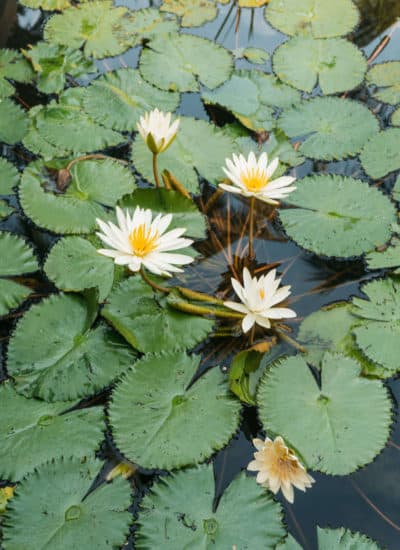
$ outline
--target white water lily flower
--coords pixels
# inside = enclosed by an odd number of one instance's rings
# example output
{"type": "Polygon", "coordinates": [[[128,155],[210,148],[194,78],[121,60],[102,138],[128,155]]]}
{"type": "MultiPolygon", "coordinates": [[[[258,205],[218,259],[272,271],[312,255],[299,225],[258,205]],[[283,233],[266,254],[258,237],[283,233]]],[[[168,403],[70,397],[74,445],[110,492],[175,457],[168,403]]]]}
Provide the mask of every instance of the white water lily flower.
{"type": "Polygon", "coordinates": [[[165,232],[172,220],[172,214],[163,215],[158,214],[153,221],[151,209],[144,209],[137,207],[131,217],[128,210],[124,211],[117,207],[116,211],[118,226],[111,222],[105,222],[99,219],[96,220],[102,232],[96,232],[97,236],[110,248],[97,250],[100,254],[114,258],[115,263],[119,265],[127,265],[131,271],[139,271],[142,265],[156,275],[171,276],[171,272],[182,272],[177,266],[192,263],[193,258],[187,255],[170,252],[192,245],[193,240],[181,237],[187,228],[178,228],[165,232]]]}
{"type": "Polygon", "coordinates": [[[281,489],[284,496],[291,504],[294,500],[294,493],[293,486],[303,491],[311,487],[315,480],[309,475],[304,467],[300,462],[294,451],[286,446],[282,437],[278,435],[273,442],[269,437],[264,441],[254,438],[253,443],[257,450],[254,454],[254,460],[249,463],[247,467],[248,471],[258,471],[256,480],[260,484],[270,490],[275,494],[281,489]]]}
{"type": "Polygon", "coordinates": [[[155,154],[163,152],[171,145],[176,136],[180,122],[180,120],[176,119],[171,126],[171,112],[165,113],[155,109],[150,112],[147,112],[142,116],[137,124],[137,128],[143,139],[151,151],[155,154]]]}
{"type": "Polygon", "coordinates": [[[266,152],[262,153],[257,161],[255,154],[251,151],[247,159],[242,155],[237,156],[233,154],[233,161],[230,159],[226,159],[226,167],[223,168],[224,172],[234,185],[222,184],[218,185],[224,190],[247,197],[254,197],[270,204],[275,205],[279,205],[279,199],[283,199],[297,187],[290,185],[295,181],[295,177],[283,176],[276,179],[271,179],[279,164],[279,159],[275,158],[268,165],[268,156],[266,152]]]}
{"type": "Polygon", "coordinates": [[[296,317],[296,313],[292,310],[287,308],[273,307],[287,298],[290,294],[290,286],[285,286],[278,288],[281,282],[281,278],[275,278],[276,270],[274,269],[259,278],[252,278],[248,269],[244,267],[243,274],[243,287],[237,280],[232,277],[231,281],[233,288],[242,303],[230,301],[223,302],[226,307],[245,314],[242,323],[242,328],[243,332],[247,332],[252,328],[255,323],[265,328],[271,328],[270,319],[279,319],[296,317]]]}

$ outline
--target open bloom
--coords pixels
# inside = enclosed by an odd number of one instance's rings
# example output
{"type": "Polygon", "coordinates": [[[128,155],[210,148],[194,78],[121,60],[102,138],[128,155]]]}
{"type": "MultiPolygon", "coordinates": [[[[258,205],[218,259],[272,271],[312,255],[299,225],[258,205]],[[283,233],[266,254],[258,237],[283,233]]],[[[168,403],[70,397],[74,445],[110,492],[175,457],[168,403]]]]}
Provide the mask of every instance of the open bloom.
{"type": "Polygon", "coordinates": [[[245,314],[242,323],[242,328],[243,332],[249,331],[255,323],[265,328],[271,328],[270,319],[274,319],[291,318],[296,317],[296,313],[291,309],[280,307],[273,307],[287,298],[290,294],[290,286],[283,286],[279,288],[281,278],[275,278],[276,270],[272,270],[265,275],[258,278],[252,278],[247,268],[243,269],[243,286],[236,280],[232,278],[231,282],[235,292],[241,301],[241,303],[230,301],[223,302],[226,307],[245,314]]]}
{"type": "Polygon", "coordinates": [[[255,155],[252,151],[247,159],[242,155],[237,156],[233,154],[233,161],[230,159],[226,159],[226,167],[223,168],[224,172],[234,185],[220,184],[220,188],[233,193],[240,194],[246,197],[254,197],[270,204],[275,205],[279,204],[279,199],[284,199],[291,192],[297,188],[290,185],[295,181],[295,177],[285,176],[275,179],[271,179],[279,164],[279,159],[275,158],[268,165],[268,157],[266,152],[262,153],[257,161],[255,155]]]}
{"type": "Polygon", "coordinates": [[[267,437],[265,442],[259,439],[254,439],[253,443],[257,450],[254,454],[254,460],[249,463],[247,469],[251,471],[258,471],[256,480],[263,486],[269,489],[275,494],[281,489],[284,496],[291,504],[294,500],[294,493],[293,486],[303,491],[310,487],[315,481],[307,472],[293,451],[286,446],[282,437],[278,436],[273,441],[267,437]]]}
{"type": "Polygon", "coordinates": [[[178,228],[165,232],[172,220],[172,215],[157,215],[153,221],[151,210],[137,207],[131,217],[128,210],[124,212],[117,206],[116,211],[118,226],[111,222],[105,222],[99,219],[96,220],[102,232],[95,233],[110,248],[97,250],[101,254],[114,258],[115,263],[119,265],[127,265],[131,271],[139,271],[142,265],[154,274],[160,275],[171,276],[171,272],[182,272],[177,266],[191,263],[194,259],[187,255],[170,252],[190,246],[193,240],[181,237],[187,228],[178,228]]]}
{"type": "Polygon", "coordinates": [[[171,126],[171,112],[165,113],[155,109],[150,112],[146,112],[140,119],[139,123],[137,123],[137,128],[143,139],[151,151],[155,154],[165,151],[171,144],[175,138],[179,127],[180,120],[176,119],[171,126]]]}

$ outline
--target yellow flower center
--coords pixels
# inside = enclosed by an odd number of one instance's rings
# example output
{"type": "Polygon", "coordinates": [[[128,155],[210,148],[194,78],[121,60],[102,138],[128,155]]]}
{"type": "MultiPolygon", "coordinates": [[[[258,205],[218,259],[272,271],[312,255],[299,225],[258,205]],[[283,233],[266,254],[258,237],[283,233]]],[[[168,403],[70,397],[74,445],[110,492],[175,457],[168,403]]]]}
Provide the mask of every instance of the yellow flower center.
{"type": "Polygon", "coordinates": [[[259,295],[261,300],[264,300],[265,296],[265,292],[264,289],[260,289],[259,291],[259,295]]]}
{"type": "Polygon", "coordinates": [[[142,257],[147,255],[156,248],[159,235],[158,231],[152,232],[151,228],[147,228],[145,224],[141,224],[132,231],[129,236],[129,241],[133,251],[137,256],[142,257]]]}
{"type": "Polygon", "coordinates": [[[249,169],[242,175],[241,179],[243,184],[247,189],[249,191],[253,192],[257,192],[267,186],[269,182],[269,178],[265,174],[264,172],[257,169],[249,169]]]}

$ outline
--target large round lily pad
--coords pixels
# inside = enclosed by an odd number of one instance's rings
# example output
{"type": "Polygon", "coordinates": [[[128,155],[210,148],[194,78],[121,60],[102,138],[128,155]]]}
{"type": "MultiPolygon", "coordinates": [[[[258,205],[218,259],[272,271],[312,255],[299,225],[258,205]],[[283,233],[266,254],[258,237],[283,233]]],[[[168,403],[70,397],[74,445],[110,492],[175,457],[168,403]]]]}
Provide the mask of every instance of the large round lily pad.
{"type": "Polygon", "coordinates": [[[260,418],[266,432],[279,434],[300,453],[308,467],[330,474],[345,475],[372,461],[385,445],[390,433],[391,415],[391,401],[385,388],[380,381],[366,379],[360,376],[360,366],[357,361],[339,354],[326,353],[321,364],[321,380],[319,384],[303,358],[296,356],[279,361],[265,373],[260,384],[257,398],[260,418]]]}
{"type": "Polygon", "coordinates": [[[371,178],[376,179],[386,176],[387,174],[400,168],[400,150],[398,146],[400,137],[400,128],[388,128],[388,129],[372,136],[366,144],[360,155],[360,159],[363,167],[366,172],[371,178]]]}
{"type": "Polygon", "coordinates": [[[373,94],[376,99],[380,101],[394,105],[400,104],[400,61],[391,61],[389,62],[376,64],[371,67],[367,74],[367,81],[378,88],[373,94]]]}
{"type": "Polygon", "coordinates": [[[7,368],[18,392],[26,396],[39,398],[48,401],[71,400],[90,395],[104,388],[128,368],[135,358],[133,351],[109,328],[103,323],[90,330],[93,315],[83,298],[73,295],[54,295],[31,307],[18,323],[9,343],[7,368]]]}
{"type": "Polygon", "coordinates": [[[396,219],[395,208],[388,198],[378,190],[361,181],[352,178],[334,175],[310,176],[298,182],[297,188],[290,196],[287,202],[296,207],[280,211],[279,215],[287,234],[301,246],[317,254],[321,254],[326,256],[345,257],[358,256],[375,248],[387,242],[390,238],[392,231],[392,225],[396,219]]]}
{"type": "Polygon", "coordinates": [[[11,145],[21,141],[28,131],[28,118],[26,112],[18,105],[8,98],[0,99],[0,118],[1,122],[0,129],[0,142],[4,142],[11,145]]]}
{"type": "Polygon", "coordinates": [[[120,476],[111,484],[102,484],[93,491],[88,493],[102,466],[101,462],[93,458],[82,462],[78,458],[53,461],[45,464],[36,471],[26,477],[19,485],[16,495],[7,507],[7,514],[3,531],[3,546],[5,550],[35,550],[47,548],[54,550],[63,550],[77,548],[81,550],[110,550],[110,548],[121,548],[128,534],[132,515],[128,511],[131,501],[129,483],[120,476]]]}
{"type": "Polygon", "coordinates": [[[196,550],[210,550],[216,548],[259,549],[272,549],[284,534],[281,516],[281,508],[272,498],[269,493],[255,483],[254,479],[248,477],[243,473],[234,479],[222,496],[215,511],[213,504],[214,496],[214,478],[212,465],[180,472],[172,476],[162,478],[142,500],[137,522],[139,526],[136,538],[136,549],[162,548],[168,550],[174,550],[178,547],[196,550]]]}

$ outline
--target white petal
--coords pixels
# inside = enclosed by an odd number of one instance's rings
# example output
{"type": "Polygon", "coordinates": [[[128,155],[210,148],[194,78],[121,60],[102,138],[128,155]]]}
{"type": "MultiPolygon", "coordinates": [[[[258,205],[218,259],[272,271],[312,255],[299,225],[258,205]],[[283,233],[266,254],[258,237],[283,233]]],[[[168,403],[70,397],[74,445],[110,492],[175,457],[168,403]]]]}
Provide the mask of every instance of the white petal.
{"type": "Polygon", "coordinates": [[[248,332],[253,326],[255,323],[255,316],[250,313],[246,315],[242,321],[242,329],[244,333],[248,332]]]}
{"type": "Polygon", "coordinates": [[[277,157],[273,159],[267,167],[266,170],[266,175],[268,178],[272,178],[271,177],[276,170],[279,164],[279,158],[277,157]]]}

